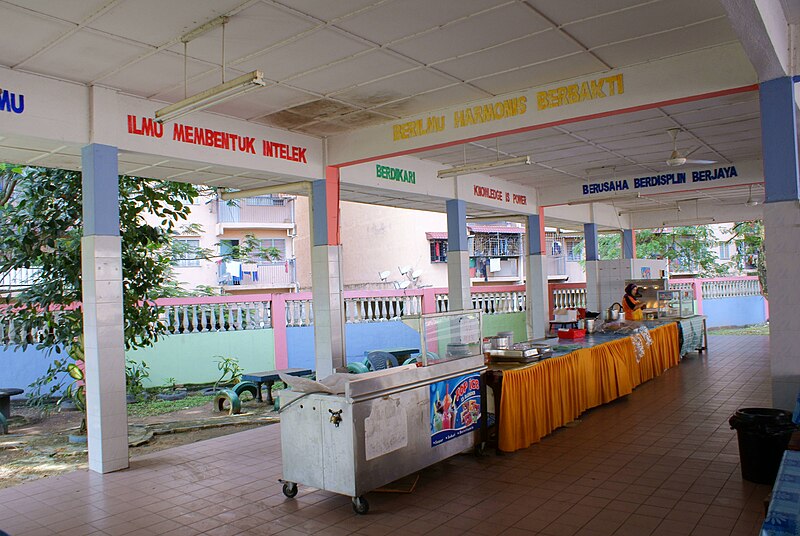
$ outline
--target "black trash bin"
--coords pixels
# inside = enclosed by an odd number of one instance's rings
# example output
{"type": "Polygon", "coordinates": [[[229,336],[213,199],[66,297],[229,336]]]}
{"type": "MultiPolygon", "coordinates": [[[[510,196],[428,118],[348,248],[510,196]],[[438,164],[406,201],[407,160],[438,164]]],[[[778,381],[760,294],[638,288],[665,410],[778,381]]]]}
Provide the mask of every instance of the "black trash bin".
{"type": "Polygon", "coordinates": [[[742,476],[746,480],[757,483],[772,485],[776,477],[784,453],[789,443],[792,433],[798,428],[792,421],[792,413],[784,410],[768,408],[741,408],[729,420],[730,427],[737,430],[738,443],[742,476]]]}

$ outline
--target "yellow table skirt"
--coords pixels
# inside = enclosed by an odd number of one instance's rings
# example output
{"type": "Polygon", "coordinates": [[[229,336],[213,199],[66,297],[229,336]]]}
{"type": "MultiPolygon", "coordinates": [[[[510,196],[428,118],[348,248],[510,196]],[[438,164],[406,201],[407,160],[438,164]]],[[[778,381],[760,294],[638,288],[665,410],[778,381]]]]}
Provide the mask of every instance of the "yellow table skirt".
{"type": "Polygon", "coordinates": [[[499,449],[508,452],[528,447],[555,429],[575,419],[586,410],[631,393],[636,386],[657,376],[680,361],[678,331],[677,323],[673,323],[650,330],[653,342],[637,364],[632,339],[628,337],[602,344],[592,348],[582,349],[560,357],[549,359],[526,368],[504,371],[500,406],[499,449]]]}

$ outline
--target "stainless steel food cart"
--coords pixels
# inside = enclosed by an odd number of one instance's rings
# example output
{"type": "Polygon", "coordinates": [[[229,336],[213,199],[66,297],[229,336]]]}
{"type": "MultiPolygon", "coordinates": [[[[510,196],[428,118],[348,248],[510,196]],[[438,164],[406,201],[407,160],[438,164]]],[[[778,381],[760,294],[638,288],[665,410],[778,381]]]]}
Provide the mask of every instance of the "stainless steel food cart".
{"type": "Polygon", "coordinates": [[[347,377],[342,394],[312,393],[281,391],[281,434],[283,469],[283,492],[288,497],[295,497],[300,484],[351,496],[354,510],[365,515],[369,507],[364,494],[474,446],[481,422],[480,373],[486,368],[481,350],[480,311],[462,311],[403,320],[420,331],[422,347],[421,363],[347,377]]]}

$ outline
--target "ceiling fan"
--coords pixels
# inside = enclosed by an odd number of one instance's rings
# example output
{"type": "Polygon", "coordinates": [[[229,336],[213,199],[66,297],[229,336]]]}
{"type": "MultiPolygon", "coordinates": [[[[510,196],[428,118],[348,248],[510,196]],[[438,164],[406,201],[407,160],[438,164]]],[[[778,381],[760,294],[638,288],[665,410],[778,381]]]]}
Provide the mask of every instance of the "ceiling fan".
{"type": "MultiPolygon", "coordinates": [[[[744,204],[745,206],[752,207],[758,206],[764,203],[758,199],[754,198],[753,193],[753,185],[748,185],[748,197],[744,204]]],[[[742,201],[738,201],[733,203],[722,203],[723,205],[728,206],[742,206],[742,201]]]]}
{"type": "Polygon", "coordinates": [[[759,205],[760,203],[759,201],[754,199],[753,196],[752,189],[752,185],[750,185],[749,188],[749,195],[747,200],[745,203],[746,206],[750,206],[750,207],[759,205]]]}
{"type": "Polygon", "coordinates": [[[683,155],[680,154],[677,149],[677,136],[681,129],[679,128],[672,128],[667,131],[671,137],[673,142],[673,149],[669,157],[665,162],[669,167],[677,167],[689,164],[713,164],[717,161],[711,160],[688,159],[689,156],[700,148],[699,146],[683,155]]]}

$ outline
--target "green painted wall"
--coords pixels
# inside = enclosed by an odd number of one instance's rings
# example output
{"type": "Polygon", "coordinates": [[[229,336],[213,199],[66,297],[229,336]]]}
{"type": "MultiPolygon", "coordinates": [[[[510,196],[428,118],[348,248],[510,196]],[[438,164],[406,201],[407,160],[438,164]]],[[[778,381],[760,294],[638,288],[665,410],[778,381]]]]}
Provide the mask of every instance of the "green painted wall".
{"type": "Polygon", "coordinates": [[[253,372],[275,369],[273,329],[260,329],[241,331],[200,333],[168,336],[158,342],[154,346],[127,352],[127,358],[138,361],[144,360],[150,368],[150,377],[145,384],[146,387],[166,385],[166,378],[174,378],[178,384],[189,384],[208,383],[216,381],[220,374],[216,362],[222,357],[235,357],[245,372],[253,372]]]}
{"type": "Polygon", "coordinates": [[[494,336],[501,331],[514,331],[514,342],[521,342],[527,340],[526,317],[526,313],[522,312],[511,313],[491,315],[485,314],[482,317],[482,331],[483,337],[489,337],[494,336]]]}

